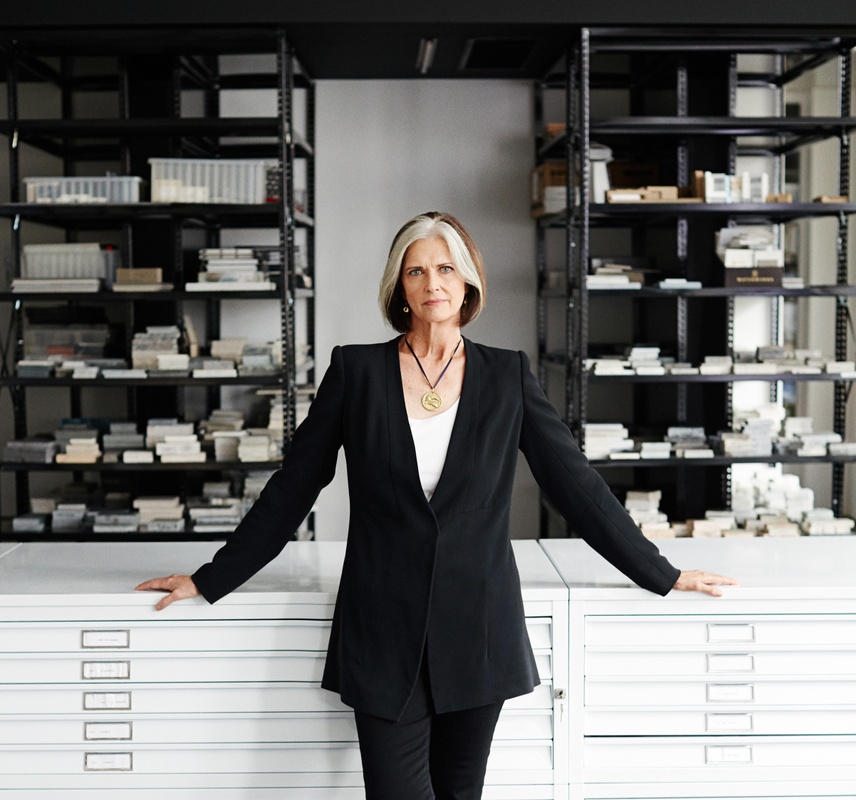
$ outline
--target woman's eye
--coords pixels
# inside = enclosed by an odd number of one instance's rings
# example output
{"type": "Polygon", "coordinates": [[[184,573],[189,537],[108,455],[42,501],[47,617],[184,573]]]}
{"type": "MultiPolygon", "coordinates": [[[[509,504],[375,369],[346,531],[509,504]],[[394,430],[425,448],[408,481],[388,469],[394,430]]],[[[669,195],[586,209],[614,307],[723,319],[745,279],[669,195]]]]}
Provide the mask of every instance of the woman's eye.
{"type": "Polygon", "coordinates": [[[417,276],[421,274],[422,274],[422,272],[421,268],[413,268],[409,270],[408,271],[408,275],[413,276],[417,276]]]}
{"type": "Polygon", "coordinates": [[[453,267],[448,265],[447,265],[440,267],[440,271],[444,273],[449,273],[453,271],[453,267]]]}

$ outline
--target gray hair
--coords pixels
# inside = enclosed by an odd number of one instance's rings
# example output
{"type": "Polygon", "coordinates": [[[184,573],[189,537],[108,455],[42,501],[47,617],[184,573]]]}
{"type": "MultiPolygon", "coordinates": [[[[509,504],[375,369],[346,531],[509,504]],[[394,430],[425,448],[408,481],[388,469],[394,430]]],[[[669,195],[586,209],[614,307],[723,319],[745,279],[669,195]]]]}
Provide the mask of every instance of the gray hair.
{"type": "Polygon", "coordinates": [[[437,238],[442,239],[448,247],[453,265],[468,287],[466,297],[467,302],[461,311],[461,327],[476,318],[485,306],[485,273],[481,254],[467,231],[454,216],[441,212],[427,212],[411,219],[399,230],[393,241],[380,285],[379,302],[384,319],[399,332],[405,333],[410,329],[411,316],[403,311],[404,299],[401,283],[402,265],[408,249],[415,241],[437,238]]]}

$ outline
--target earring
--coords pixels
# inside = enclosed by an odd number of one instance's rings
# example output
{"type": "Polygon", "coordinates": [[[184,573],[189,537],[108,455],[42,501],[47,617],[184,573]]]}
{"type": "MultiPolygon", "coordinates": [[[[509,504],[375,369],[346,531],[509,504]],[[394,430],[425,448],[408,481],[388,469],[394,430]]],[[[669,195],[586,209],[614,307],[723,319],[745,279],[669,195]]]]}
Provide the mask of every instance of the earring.
{"type": "Polygon", "coordinates": [[[465,295],[463,302],[464,305],[467,305],[468,303],[468,296],[465,295]]]}
{"type": "Polygon", "coordinates": [[[410,310],[408,306],[406,304],[403,308],[404,313],[406,314],[410,312],[410,310]]]}

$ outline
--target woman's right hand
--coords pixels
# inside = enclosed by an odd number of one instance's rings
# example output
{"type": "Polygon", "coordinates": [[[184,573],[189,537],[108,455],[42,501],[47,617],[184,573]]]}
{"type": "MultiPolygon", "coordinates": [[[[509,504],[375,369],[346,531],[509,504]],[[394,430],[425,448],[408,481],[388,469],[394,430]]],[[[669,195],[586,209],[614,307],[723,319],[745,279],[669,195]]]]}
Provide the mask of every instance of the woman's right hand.
{"type": "Polygon", "coordinates": [[[142,583],[134,588],[138,591],[166,591],[170,593],[161,599],[155,606],[155,611],[161,611],[174,602],[180,600],[191,598],[200,595],[199,591],[191,577],[187,575],[174,575],[150,580],[142,583]]]}

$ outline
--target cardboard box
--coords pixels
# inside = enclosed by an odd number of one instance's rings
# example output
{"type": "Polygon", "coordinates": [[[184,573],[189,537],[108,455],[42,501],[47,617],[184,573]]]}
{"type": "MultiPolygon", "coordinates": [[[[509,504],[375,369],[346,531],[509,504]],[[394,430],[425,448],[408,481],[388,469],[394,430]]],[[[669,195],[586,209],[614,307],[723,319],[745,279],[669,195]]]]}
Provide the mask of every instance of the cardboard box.
{"type": "Polygon", "coordinates": [[[745,288],[782,287],[783,267],[765,267],[737,268],[725,268],[725,280],[724,284],[726,287],[745,288]]]}
{"type": "Polygon", "coordinates": [[[121,284],[153,284],[162,282],[162,268],[117,268],[116,273],[115,282],[121,284]]]}
{"type": "Polygon", "coordinates": [[[564,188],[567,184],[567,170],[565,161],[558,161],[554,162],[546,162],[533,169],[531,175],[531,216],[536,217],[548,213],[545,209],[545,198],[548,188],[564,188]]]}

